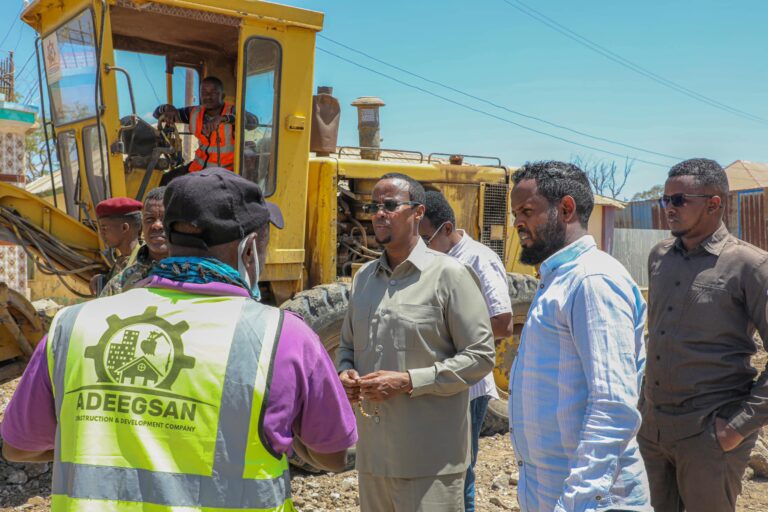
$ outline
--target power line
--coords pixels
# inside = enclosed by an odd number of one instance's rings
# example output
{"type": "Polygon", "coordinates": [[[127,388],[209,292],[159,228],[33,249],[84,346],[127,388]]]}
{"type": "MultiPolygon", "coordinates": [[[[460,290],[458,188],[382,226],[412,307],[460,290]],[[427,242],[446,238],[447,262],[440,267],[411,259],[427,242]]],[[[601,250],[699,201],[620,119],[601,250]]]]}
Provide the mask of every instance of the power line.
{"type": "Polygon", "coordinates": [[[501,0],[509,6],[551,28],[564,36],[620,65],[637,73],[661,85],[674,90],[691,98],[732,114],[762,124],[768,124],[768,119],[756,115],[731,106],[697,92],[655,73],[637,64],[585,37],[577,33],[519,0],[501,0]]]}
{"type": "Polygon", "coordinates": [[[37,77],[36,76],[32,71],[31,68],[21,75],[17,75],[16,79],[15,80],[17,84],[19,83],[28,82],[32,79],[37,77]]]}
{"type": "Polygon", "coordinates": [[[23,34],[24,34],[23,25],[22,25],[19,30],[19,34],[13,50],[15,54],[21,41],[23,34]]]}
{"type": "Polygon", "coordinates": [[[17,72],[16,70],[16,76],[18,77],[22,74],[24,70],[31,60],[35,53],[32,53],[25,62],[22,66],[17,72]]]}
{"type": "Polygon", "coordinates": [[[8,30],[8,31],[0,42],[0,48],[2,48],[8,37],[12,31],[16,23],[19,19],[22,11],[23,11],[24,6],[22,5],[8,30]]]}
{"type": "Polygon", "coordinates": [[[23,97],[22,104],[26,104],[34,98],[38,91],[39,82],[37,78],[27,90],[23,97]]]}
{"type": "Polygon", "coordinates": [[[143,61],[141,54],[137,53],[137,55],[139,61],[140,67],[147,81],[148,82],[158,104],[164,103],[160,99],[148,74],[143,61]]]}
{"type": "MultiPolygon", "coordinates": [[[[487,116],[518,127],[522,129],[590,150],[621,158],[629,158],[629,155],[621,154],[581,143],[553,134],[527,126],[517,122],[468,105],[407,82],[341,56],[323,48],[317,46],[317,50],[353,65],[388,79],[405,86],[419,91],[468,110],[487,116]]],[[[668,168],[669,166],[661,163],[632,157],[635,161],[664,168],[668,168]]]]}
{"type": "Polygon", "coordinates": [[[362,51],[339,42],[322,35],[318,34],[319,37],[358,54],[397,70],[420,79],[424,81],[444,88],[475,100],[516,115],[543,123],[550,126],[568,131],[572,133],[596,140],[655,155],[676,160],[682,160],[684,158],[655,151],[599,136],[594,135],[529,114],[518,111],[453,87],[387,62],[362,51]]]}

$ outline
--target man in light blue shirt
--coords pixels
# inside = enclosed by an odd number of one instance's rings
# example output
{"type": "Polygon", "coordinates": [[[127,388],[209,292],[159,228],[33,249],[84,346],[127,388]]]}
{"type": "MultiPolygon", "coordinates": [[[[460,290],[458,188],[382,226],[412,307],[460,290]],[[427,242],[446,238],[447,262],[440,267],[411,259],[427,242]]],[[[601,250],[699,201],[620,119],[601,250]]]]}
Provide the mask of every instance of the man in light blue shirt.
{"type": "Polygon", "coordinates": [[[560,162],[538,162],[525,164],[515,175],[510,204],[522,247],[521,262],[540,266],[540,284],[522,334],[519,352],[511,370],[509,403],[512,441],[520,473],[518,496],[522,512],[650,511],[648,480],[635,436],[642,422],[637,406],[645,363],[644,328],[647,307],[636,284],[622,265],[598,248],[586,228],[594,203],[588,179],[577,166],[560,162]]]}

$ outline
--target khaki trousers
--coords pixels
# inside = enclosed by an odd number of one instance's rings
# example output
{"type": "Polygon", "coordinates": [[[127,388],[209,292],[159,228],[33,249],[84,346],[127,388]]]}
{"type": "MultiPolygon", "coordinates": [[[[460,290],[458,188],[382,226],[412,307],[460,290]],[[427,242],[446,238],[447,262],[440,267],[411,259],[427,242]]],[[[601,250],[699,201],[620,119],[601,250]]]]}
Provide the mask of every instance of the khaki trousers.
{"type": "Polygon", "coordinates": [[[360,507],[361,512],[464,512],[464,481],[465,473],[424,477],[420,478],[397,478],[383,477],[361,472],[358,476],[359,485],[360,507]]]}
{"type": "Polygon", "coordinates": [[[757,440],[757,433],[750,435],[736,449],[725,453],[721,448],[715,434],[714,425],[710,424],[704,431],[696,435],[670,443],[655,442],[638,435],[638,441],[647,472],[650,486],[651,502],[655,512],[723,512],[734,511],[737,498],[742,488],[742,478],[752,450],[757,440]]]}

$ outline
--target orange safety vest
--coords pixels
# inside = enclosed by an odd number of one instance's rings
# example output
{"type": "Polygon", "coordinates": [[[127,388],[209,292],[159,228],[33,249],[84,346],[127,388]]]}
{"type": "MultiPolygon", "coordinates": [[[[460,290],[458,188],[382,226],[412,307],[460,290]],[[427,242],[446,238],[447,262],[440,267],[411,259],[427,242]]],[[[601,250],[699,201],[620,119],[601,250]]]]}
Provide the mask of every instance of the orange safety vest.
{"type": "MultiPolygon", "coordinates": [[[[195,153],[195,157],[188,167],[190,172],[199,171],[207,167],[223,167],[233,172],[235,155],[234,125],[230,123],[221,123],[216,131],[211,133],[207,136],[202,133],[204,121],[205,107],[200,106],[190,109],[190,130],[199,141],[199,146],[195,153]]],[[[234,114],[234,105],[225,103],[219,115],[229,115],[234,114]]]]}

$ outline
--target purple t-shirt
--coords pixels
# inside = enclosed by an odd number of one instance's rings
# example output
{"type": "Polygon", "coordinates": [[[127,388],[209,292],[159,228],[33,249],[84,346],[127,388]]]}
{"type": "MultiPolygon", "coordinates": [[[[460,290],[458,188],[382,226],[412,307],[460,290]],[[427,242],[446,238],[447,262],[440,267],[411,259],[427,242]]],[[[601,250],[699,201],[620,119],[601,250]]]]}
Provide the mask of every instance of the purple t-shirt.
{"type": "MultiPolygon", "coordinates": [[[[265,434],[273,450],[279,453],[289,453],[295,432],[307,447],[319,453],[330,453],[340,451],[353,445],[357,440],[355,417],[333,365],[317,335],[295,314],[286,312],[280,333],[264,421],[265,434]]],[[[16,448],[27,451],[53,450],[57,422],[45,348],[45,337],[35,351],[11,401],[7,406],[0,430],[3,439],[16,448]]],[[[178,289],[197,294],[247,296],[247,292],[239,287],[216,283],[201,285],[175,282],[154,277],[147,281],[147,286],[178,289]]]]}

